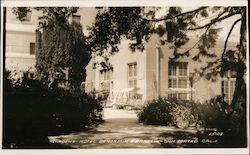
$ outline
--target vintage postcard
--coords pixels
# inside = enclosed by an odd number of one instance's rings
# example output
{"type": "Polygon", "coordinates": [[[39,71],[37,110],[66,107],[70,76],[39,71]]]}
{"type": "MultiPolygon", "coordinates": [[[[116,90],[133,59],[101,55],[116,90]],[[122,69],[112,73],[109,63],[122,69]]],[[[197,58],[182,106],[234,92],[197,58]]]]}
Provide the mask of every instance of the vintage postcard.
{"type": "Polygon", "coordinates": [[[248,1],[237,1],[223,0],[219,2],[213,1],[163,1],[159,2],[149,1],[116,1],[112,0],[102,1],[63,1],[59,0],[51,1],[10,1],[6,0],[1,2],[1,112],[1,154],[32,154],[36,153],[61,154],[249,154],[249,59],[248,1]]]}

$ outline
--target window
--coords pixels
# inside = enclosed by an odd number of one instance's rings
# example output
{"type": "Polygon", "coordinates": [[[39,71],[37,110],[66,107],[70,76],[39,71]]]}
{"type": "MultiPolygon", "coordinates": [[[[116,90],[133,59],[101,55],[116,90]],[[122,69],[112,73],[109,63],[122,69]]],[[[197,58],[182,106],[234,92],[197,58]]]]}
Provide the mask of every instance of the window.
{"type": "Polygon", "coordinates": [[[34,79],[35,77],[35,73],[33,72],[28,71],[30,72],[24,72],[23,75],[24,78],[34,79]]]}
{"type": "Polygon", "coordinates": [[[236,78],[236,74],[238,74],[234,71],[229,71],[231,70],[227,71],[224,73],[224,77],[227,78],[236,78]]]}
{"type": "Polygon", "coordinates": [[[169,63],[168,70],[168,72],[169,70],[168,75],[173,76],[177,75],[176,74],[176,67],[177,67],[176,63],[169,63]]]}
{"type": "Polygon", "coordinates": [[[101,70],[100,73],[100,82],[101,88],[103,91],[110,92],[112,89],[113,91],[113,83],[112,79],[113,69],[111,68],[109,69],[101,70]]]}
{"type": "Polygon", "coordinates": [[[169,62],[168,69],[168,73],[169,77],[168,82],[168,87],[171,88],[187,88],[188,82],[188,72],[187,67],[188,63],[184,62],[178,62],[180,63],[173,62],[169,62]]]}
{"type": "Polygon", "coordinates": [[[130,63],[132,64],[128,64],[128,87],[131,88],[137,88],[137,63],[130,63]]]}
{"type": "Polygon", "coordinates": [[[175,79],[169,79],[168,82],[168,87],[171,88],[177,88],[177,80],[175,79]]]}
{"type": "Polygon", "coordinates": [[[179,88],[184,89],[188,88],[188,63],[186,62],[169,62],[168,67],[168,88],[173,88],[175,89],[170,89],[171,92],[168,93],[168,98],[174,98],[182,100],[187,100],[188,98],[188,94],[182,91],[180,93],[179,89],[180,90],[179,88]]]}
{"type": "Polygon", "coordinates": [[[109,73],[110,82],[110,86],[109,95],[109,99],[112,100],[114,99],[114,90],[113,92],[114,87],[113,76],[113,69],[110,69],[110,75],[109,73]]]}
{"type": "Polygon", "coordinates": [[[187,76],[187,63],[183,62],[180,62],[179,65],[179,75],[182,76],[187,76]]]}
{"type": "Polygon", "coordinates": [[[34,55],[35,53],[35,43],[30,43],[30,55],[34,55]]]}
{"type": "Polygon", "coordinates": [[[187,78],[179,78],[178,81],[178,88],[187,88],[187,78]]]}
{"type": "Polygon", "coordinates": [[[233,98],[235,87],[236,76],[236,72],[234,71],[230,71],[230,70],[226,72],[225,71],[224,78],[223,76],[221,85],[222,91],[222,95],[224,95],[224,101],[230,104],[233,98]]]}
{"type": "Polygon", "coordinates": [[[181,100],[187,100],[187,93],[178,93],[178,99],[181,100]]]}
{"type": "Polygon", "coordinates": [[[169,93],[168,96],[169,99],[177,99],[177,93],[169,93]]]}
{"type": "Polygon", "coordinates": [[[233,96],[235,88],[235,81],[231,80],[233,81],[230,81],[229,93],[230,95],[230,102],[233,98],[233,96]]]}
{"type": "Polygon", "coordinates": [[[34,73],[30,72],[28,76],[30,77],[28,78],[34,79],[35,77],[34,73]]]}
{"type": "Polygon", "coordinates": [[[81,17],[82,16],[76,15],[72,15],[72,22],[79,23],[80,23],[81,17]]]}
{"type": "Polygon", "coordinates": [[[222,82],[222,94],[224,94],[224,101],[230,104],[233,98],[235,87],[235,79],[224,79],[222,82]]]}
{"type": "Polygon", "coordinates": [[[168,95],[168,99],[174,99],[183,100],[187,100],[188,98],[188,94],[186,93],[179,93],[175,92],[177,93],[172,92],[174,93],[169,93],[168,95]]]}

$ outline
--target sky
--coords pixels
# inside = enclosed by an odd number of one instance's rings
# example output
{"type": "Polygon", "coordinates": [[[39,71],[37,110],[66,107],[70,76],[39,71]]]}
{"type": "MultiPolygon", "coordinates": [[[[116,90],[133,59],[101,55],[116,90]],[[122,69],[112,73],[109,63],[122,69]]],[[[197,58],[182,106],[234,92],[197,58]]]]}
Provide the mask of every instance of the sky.
{"type": "MultiPolygon", "coordinates": [[[[231,27],[232,26],[234,21],[235,21],[240,17],[239,15],[235,15],[235,16],[229,18],[217,24],[216,28],[222,28],[220,32],[218,33],[219,37],[219,39],[221,39],[225,40],[231,27]]],[[[236,42],[238,42],[240,37],[240,28],[241,22],[238,22],[235,26],[230,36],[229,41],[236,42]]],[[[161,8],[156,15],[156,18],[160,18],[160,17],[164,16],[165,13],[166,15],[166,8],[161,8]]],[[[190,11],[195,9],[198,7],[182,7],[183,12],[190,11]]],[[[205,19],[203,23],[201,22],[198,24],[203,25],[205,21],[206,23],[205,19]]]]}
{"type": "MultiPolygon", "coordinates": [[[[220,32],[219,33],[219,39],[225,40],[230,29],[234,21],[238,19],[240,17],[236,15],[236,16],[231,17],[228,19],[224,20],[218,24],[217,25],[216,27],[218,28],[222,28],[220,32]]],[[[86,22],[84,25],[85,28],[89,26],[93,23],[95,19],[95,15],[97,12],[93,7],[89,8],[90,7],[87,7],[83,9],[86,15],[87,14],[84,18],[86,22]]],[[[241,22],[237,23],[237,24],[232,32],[231,37],[230,35],[229,41],[236,42],[240,41],[239,40],[240,34],[240,28],[241,22]]],[[[160,18],[166,14],[167,7],[162,7],[162,8],[158,10],[156,14],[156,18],[160,18]]],[[[192,10],[198,8],[196,7],[182,7],[183,12],[192,10]]],[[[200,22],[200,25],[205,24],[201,22],[200,22]]],[[[205,20],[203,20],[203,22],[207,21],[205,20]]]]}

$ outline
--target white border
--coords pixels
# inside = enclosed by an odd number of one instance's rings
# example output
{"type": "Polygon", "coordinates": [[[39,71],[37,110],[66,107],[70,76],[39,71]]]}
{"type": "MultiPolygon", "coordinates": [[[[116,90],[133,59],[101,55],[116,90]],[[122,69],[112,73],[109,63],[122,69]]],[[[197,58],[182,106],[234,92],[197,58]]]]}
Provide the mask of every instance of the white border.
{"type": "Polygon", "coordinates": [[[67,0],[63,1],[63,0],[22,0],[15,1],[9,0],[3,0],[2,4],[5,6],[53,6],[58,6],[56,7],[63,6],[114,6],[179,6],[192,7],[201,5],[202,6],[232,6],[246,6],[247,4],[247,0],[205,0],[207,1],[199,0],[158,0],[160,1],[152,0],[70,0],[72,1],[67,0]]]}
{"type": "MultiPolygon", "coordinates": [[[[1,113],[0,118],[0,124],[1,122],[0,128],[1,126],[0,131],[0,142],[1,140],[0,146],[1,148],[0,149],[2,149],[2,143],[3,137],[2,139],[3,127],[3,74],[2,76],[3,70],[3,62],[4,64],[3,59],[3,21],[2,23],[3,15],[3,8],[1,4],[1,39],[0,48],[1,46],[0,60],[1,64],[0,65],[0,111],[1,109],[0,115],[1,113]]],[[[0,154],[2,151],[3,150],[0,150],[0,154]]]]}
{"type": "MultiPolygon", "coordinates": [[[[0,119],[0,134],[1,132],[0,137],[0,141],[1,141],[0,145],[0,149],[2,149],[2,141],[3,125],[3,94],[2,96],[3,90],[3,74],[2,76],[3,70],[3,63],[6,63],[4,62],[3,61],[3,21],[2,23],[3,15],[3,8],[1,4],[1,41],[0,46],[1,44],[0,60],[1,64],[0,65],[0,114],[1,112],[0,119]]],[[[0,150],[0,154],[2,151],[3,150],[0,150]]]]}
{"type": "Polygon", "coordinates": [[[113,155],[122,154],[122,155],[126,154],[143,155],[141,154],[149,155],[153,155],[160,154],[158,155],[169,154],[167,155],[172,154],[186,155],[190,154],[195,155],[205,154],[214,155],[214,154],[219,155],[229,154],[230,155],[246,154],[250,154],[249,153],[248,149],[231,148],[223,149],[211,149],[213,148],[205,149],[201,149],[195,148],[191,149],[187,148],[187,149],[178,148],[174,149],[170,149],[166,148],[167,149],[68,149],[62,150],[64,149],[44,150],[35,150],[29,149],[31,150],[2,150],[1,154],[2,153],[5,155],[21,155],[19,154],[32,155],[36,154],[38,155],[47,154],[51,154],[56,155],[54,154],[65,155],[73,154],[76,155],[89,155],[91,154],[96,155],[100,154],[107,155],[111,154],[113,155]]]}
{"type": "Polygon", "coordinates": [[[247,51],[246,60],[246,64],[247,68],[246,73],[246,81],[247,91],[246,89],[247,93],[247,103],[246,101],[247,107],[246,111],[247,117],[247,130],[248,146],[247,144],[248,150],[249,148],[248,154],[250,154],[250,139],[249,141],[250,137],[250,104],[249,106],[250,98],[249,100],[250,94],[250,89],[249,91],[250,85],[250,61],[249,40],[250,40],[249,35],[249,17],[248,10],[249,12],[249,7],[247,4],[246,15],[247,13],[246,22],[246,27],[247,25],[246,32],[246,40],[247,38],[246,45],[246,53],[247,51]]]}
{"type": "MultiPolygon", "coordinates": [[[[3,19],[3,7],[22,6],[49,6],[53,7],[57,6],[80,6],[84,7],[105,6],[180,6],[184,7],[205,6],[248,6],[248,0],[208,0],[204,1],[198,0],[163,0],[159,1],[153,0],[85,0],[65,1],[59,0],[49,1],[25,0],[14,1],[8,0],[10,1],[2,0],[1,3],[1,19],[3,19]]],[[[43,150],[36,149],[32,149],[28,150],[24,149],[20,150],[16,150],[6,149],[2,150],[2,143],[0,145],[0,154],[12,155],[21,154],[33,155],[34,154],[58,154],[62,155],[75,154],[79,155],[86,154],[249,154],[249,149],[250,145],[248,140],[248,148],[231,148],[221,149],[211,148],[207,149],[193,148],[192,149],[188,148],[182,149],[178,148],[174,149],[169,148],[161,149],[76,149],[55,149],[57,150],[49,149],[41,149],[43,150]]],[[[249,101],[249,40],[247,42],[247,60],[246,64],[248,68],[247,69],[246,81],[247,87],[247,104],[249,101]]],[[[3,69],[2,63],[0,66],[1,73],[0,74],[1,79],[0,84],[1,88],[0,89],[1,94],[0,97],[0,110],[2,111],[3,107],[2,106],[3,77],[2,73],[3,69]]],[[[249,104],[248,103],[247,109],[247,127],[248,131],[247,136],[249,139],[249,104]]],[[[3,47],[1,42],[1,63],[3,62],[3,47]]],[[[3,40],[3,31],[1,28],[1,41],[3,40]]],[[[1,133],[0,137],[2,142],[2,126],[0,131],[1,133]]],[[[247,28],[247,40],[249,36],[249,31],[247,28]]],[[[2,112],[0,117],[2,125],[2,112]]],[[[247,27],[248,25],[248,13],[247,15],[247,27]]],[[[1,26],[3,26],[3,22],[1,22],[1,26]]]]}

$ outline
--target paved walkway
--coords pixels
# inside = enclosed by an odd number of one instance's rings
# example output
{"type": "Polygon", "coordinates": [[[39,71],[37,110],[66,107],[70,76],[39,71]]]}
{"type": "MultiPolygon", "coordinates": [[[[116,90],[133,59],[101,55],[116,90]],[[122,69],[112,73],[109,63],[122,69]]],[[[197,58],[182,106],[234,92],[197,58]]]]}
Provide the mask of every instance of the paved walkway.
{"type": "MultiPolygon", "coordinates": [[[[105,122],[101,124],[96,128],[92,130],[80,132],[57,136],[50,136],[49,140],[54,143],[60,143],[64,145],[69,146],[73,148],[162,148],[160,134],[168,132],[168,133],[172,132],[176,132],[178,129],[172,127],[143,125],[142,123],[138,123],[137,117],[136,113],[132,111],[113,109],[109,109],[105,108],[104,111],[104,118],[105,122]]],[[[187,132],[194,132],[191,130],[187,132]]]]}

